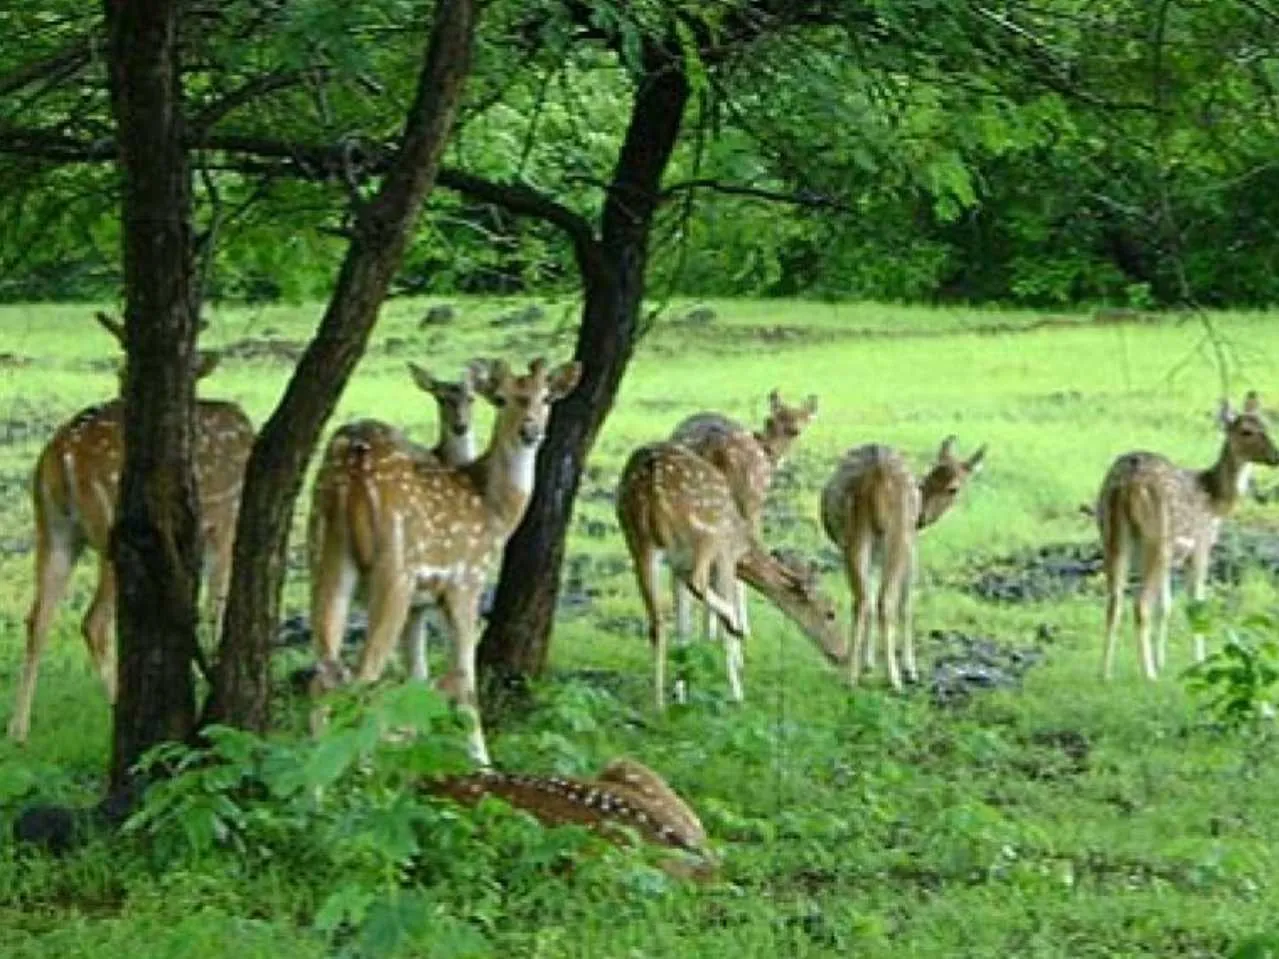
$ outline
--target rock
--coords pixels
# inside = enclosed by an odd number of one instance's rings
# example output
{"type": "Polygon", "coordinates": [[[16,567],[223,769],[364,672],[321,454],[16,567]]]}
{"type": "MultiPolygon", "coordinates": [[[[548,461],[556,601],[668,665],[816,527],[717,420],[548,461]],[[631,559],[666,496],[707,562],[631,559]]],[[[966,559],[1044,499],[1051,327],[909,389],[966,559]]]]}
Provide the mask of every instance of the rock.
{"type": "Polygon", "coordinates": [[[430,307],[418,323],[418,328],[422,329],[433,326],[440,326],[450,324],[458,318],[458,309],[453,304],[437,304],[430,307]]]}

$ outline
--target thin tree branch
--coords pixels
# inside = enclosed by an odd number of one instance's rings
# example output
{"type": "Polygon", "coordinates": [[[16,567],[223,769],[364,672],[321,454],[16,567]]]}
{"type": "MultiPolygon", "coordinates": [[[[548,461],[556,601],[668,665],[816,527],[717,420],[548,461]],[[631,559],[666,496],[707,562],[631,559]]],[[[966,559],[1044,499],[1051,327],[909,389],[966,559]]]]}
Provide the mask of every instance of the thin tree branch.
{"type": "Polygon", "coordinates": [[[86,35],[76,39],[55,53],[43,58],[20,66],[0,78],[0,97],[9,95],[33,83],[51,76],[65,77],[69,72],[81,69],[91,61],[95,36],[86,35]]]}
{"type": "Polygon", "coordinates": [[[672,184],[664,189],[659,196],[662,202],[668,201],[680,193],[701,190],[802,207],[827,209],[845,213],[854,213],[853,208],[833,197],[813,191],[803,190],[792,192],[781,191],[741,184],[726,183],[715,179],[695,179],[672,184]]]}

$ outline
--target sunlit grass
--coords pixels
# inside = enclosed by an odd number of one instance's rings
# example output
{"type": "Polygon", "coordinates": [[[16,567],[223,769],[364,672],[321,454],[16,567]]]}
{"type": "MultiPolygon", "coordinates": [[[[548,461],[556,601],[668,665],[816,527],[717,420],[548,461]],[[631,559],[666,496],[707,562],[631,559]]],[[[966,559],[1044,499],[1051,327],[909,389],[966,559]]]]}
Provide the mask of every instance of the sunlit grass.
{"type": "MultiPolygon", "coordinates": [[[[724,847],[733,891],[675,895],[616,913],[595,900],[541,928],[502,931],[517,954],[600,956],[647,955],[1207,955],[1272,921],[1279,905],[1277,772],[1268,758],[1247,767],[1236,743],[1195,726],[1193,706],[1174,676],[1191,662],[1182,618],[1174,618],[1169,678],[1155,686],[1139,681],[1135,645],[1126,632],[1114,684],[1099,683],[1101,602],[1096,584],[1063,601],[1003,605],[983,602],[961,587],[984,560],[1028,546],[1096,540],[1092,522],[1080,513],[1114,456],[1129,449],[1156,449],[1189,466],[1210,464],[1220,444],[1213,417],[1223,384],[1200,322],[1095,323],[1083,313],[1038,328],[1036,313],[712,300],[717,318],[704,328],[675,322],[692,304],[676,303],[643,342],[590,462],[569,552],[613,562],[625,556],[606,497],[630,448],[665,435],[687,413],[716,408],[758,426],[773,387],[792,400],[816,392],[821,412],[793,455],[795,522],[769,524],[769,539],[817,555],[826,548],[817,525],[817,491],[842,450],[871,440],[896,445],[922,468],[951,432],[964,452],[988,444],[986,466],[943,522],[923,536],[917,630],[954,629],[1030,646],[1047,629],[1046,662],[1029,673],[1022,691],[990,694],[959,713],[937,712],[918,695],[903,703],[875,686],[852,697],[802,637],[753,597],[745,708],[729,708],[717,650],[700,663],[694,708],[651,715],[650,658],[630,569],[602,577],[594,604],[557,622],[553,674],[589,668],[617,675],[617,708],[589,730],[525,728],[510,719],[491,739],[498,763],[579,771],[625,749],[662,770],[702,813],[724,847]],[[1029,736],[1068,729],[1089,742],[1087,769],[1055,780],[1026,774],[1029,736]],[[605,536],[587,536],[586,519],[606,524],[605,536]]],[[[28,365],[0,365],[0,421],[38,421],[34,436],[0,445],[0,709],[5,716],[21,659],[22,623],[32,590],[27,475],[52,424],[115,390],[114,372],[90,364],[115,357],[116,344],[91,322],[89,305],[0,310],[0,337],[28,365]]],[[[194,880],[168,903],[161,879],[130,871],[100,915],[75,904],[95,883],[83,864],[32,900],[0,897],[0,925],[36,905],[43,919],[24,921],[14,955],[96,955],[101,950],[160,956],[189,939],[196,955],[320,955],[319,945],[289,932],[305,911],[289,886],[256,908],[230,892],[205,914],[185,915],[201,895],[194,880]]],[[[335,420],[377,415],[433,442],[434,406],[404,372],[409,358],[451,378],[471,355],[565,358],[571,350],[572,300],[558,302],[533,326],[491,326],[513,303],[456,298],[461,317],[452,326],[418,329],[427,301],[391,301],[335,420]]],[[[92,581],[86,561],[53,628],[26,750],[0,745],[0,769],[47,768],[40,792],[83,801],[96,790],[108,743],[108,712],[77,633],[92,581]]],[[[1274,385],[1279,325],[1259,314],[1215,315],[1215,329],[1243,363],[1231,370],[1231,399],[1274,385]]],[[[304,342],[321,306],[215,309],[205,344],[225,347],[251,337],[304,342]]],[[[226,359],[199,392],[240,401],[259,424],[277,401],[289,370],[283,363],[226,359]]],[[[1273,608],[1276,585],[1258,573],[1227,594],[1237,613],[1273,608]]],[[[1274,527],[1275,507],[1250,502],[1233,522],[1274,527]]],[[[304,611],[303,582],[289,583],[286,610],[304,611]]],[[[826,580],[847,618],[847,588],[835,573],[826,580]]],[[[295,518],[295,543],[301,543],[306,498],[295,518]]],[[[0,886],[21,867],[0,861],[0,886]]]]}

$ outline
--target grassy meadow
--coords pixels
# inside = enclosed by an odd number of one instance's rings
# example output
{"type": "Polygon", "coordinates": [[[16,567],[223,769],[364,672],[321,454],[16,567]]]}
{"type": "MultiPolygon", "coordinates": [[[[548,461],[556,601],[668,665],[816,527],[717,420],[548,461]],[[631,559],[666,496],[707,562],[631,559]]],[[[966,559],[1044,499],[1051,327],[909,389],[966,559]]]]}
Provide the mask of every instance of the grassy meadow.
{"type": "MultiPolygon", "coordinates": [[[[1100,684],[1102,597],[1096,576],[1069,590],[1049,582],[1023,601],[991,601],[972,587],[988,571],[1042,546],[1095,543],[1095,527],[1080,511],[1117,453],[1154,448],[1187,465],[1209,465],[1220,445],[1213,414],[1223,386],[1215,351],[1198,320],[1098,322],[1091,316],[745,301],[710,303],[718,316],[706,325],[680,322],[680,303],[646,335],[587,470],[570,545],[571,596],[557,622],[552,665],[532,714],[492,716],[488,742],[499,767],[587,775],[623,751],[658,769],[701,815],[724,861],[718,882],[695,888],[637,869],[568,872],[538,864],[535,838],[504,866],[463,844],[446,853],[476,872],[407,878],[434,919],[400,939],[402,955],[639,956],[1205,956],[1226,954],[1251,936],[1279,932],[1279,764],[1251,738],[1226,734],[1204,721],[1178,675],[1191,663],[1181,593],[1174,611],[1169,670],[1157,685],[1141,681],[1129,611],[1113,684],[1100,684]],[[946,434],[956,433],[961,454],[988,443],[987,462],[952,512],[922,538],[916,627],[924,672],[940,648],[932,630],[964,633],[1043,653],[1018,688],[977,693],[959,706],[937,707],[924,687],[895,697],[879,675],[852,695],[797,631],[752,596],[744,707],[732,707],[715,651],[697,648],[691,704],[652,715],[649,656],[636,589],[608,496],[632,447],[663,436],[687,413],[714,408],[758,426],[774,386],[791,402],[816,392],[821,408],[774,487],[765,538],[827,563],[826,583],[847,620],[848,590],[818,525],[817,493],[841,451],[867,441],[893,443],[923,469],[946,434]]],[[[153,850],[98,841],[60,861],[18,852],[0,841],[0,954],[13,957],[312,956],[364,953],[320,908],[340,880],[298,854],[248,859],[233,847],[159,861],[153,850]]],[[[30,468],[56,423],[115,390],[115,343],[91,321],[91,305],[0,309],[0,719],[6,720],[21,663],[24,617],[32,592],[30,468]]],[[[526,325],[492,325],[517,303],[460,299],[455,323],[419,329],[426,301],[392,300],[334,421],[376,415],[434,443],[434,405],[405,372],[410,359],[452,379],[471,355],[568,358],[576,315],[574,302],[547,303],[545,317],[526,325]]],[[[92,563],[85,558],[53,628],[26,748],[0,743],[0,820],[35,798],[88,803],[100,793],[110,716],[77,630],[92,590],[92,563]]],[[[291,369],[288,357],[320,315],[317,306],[214,310],[204,345],[231,349],[200,394],[238,400],[258,424],[269,413],[291,369]]],[[[1265,315],[1221,314],[1211,320],[1231,359],[1233,402],[1250,388],[1279,397],[1279,324],[1265,315]]],[[[1236,582],[1213,584],[1231,622],[1276,606],[1275,580],[1260,568],[1246,568],[1236,582]]],[[[1262,540],[1279,522],[1275,506],[1249,499],[1229,524],[1262,540]]],[[[295,570],[285,612],[305,613],[303,574],[295,570]]],[[[281,674],[308,658],[292,649],[280,654],[281,674]]],[[[305,513],[298,511],[292,548],[301,556],[305,513]]],[[[286,708],[282,738],[302,732],[286,708]]],[[[1269,491],[1279,478],[1259,471],[1255,486],[1269,491]]]]}

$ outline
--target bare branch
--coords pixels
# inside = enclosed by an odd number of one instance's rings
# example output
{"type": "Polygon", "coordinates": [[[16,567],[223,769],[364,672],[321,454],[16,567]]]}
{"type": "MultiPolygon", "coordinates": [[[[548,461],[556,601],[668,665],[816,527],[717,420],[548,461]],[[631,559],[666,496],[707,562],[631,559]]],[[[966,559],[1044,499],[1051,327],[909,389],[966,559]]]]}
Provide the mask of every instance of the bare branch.
{"type": "Polygon", "coordinates": [[[713,179],[696,179],[673,184],[665,188],[659,196],[662,203],[669,200],[679,193],[701,190],[756,199],[802,207],[825,209],[846,213],[854,213],[853,209],[839,199],[813,191],[803,190],[792,192],[779,191],[742,184],[727,183],[713,179]]]}
{"type": "Polygon", "coordinates": [[[83,68],[91,61],[94,37],[87,35],[73,41],[55,53],[39,60],[21,65],[6,75],[0,77],[0,97],[9,95],[31,84],[46,78],[56,76],[64,78],[71,73],[83,68]]]}

